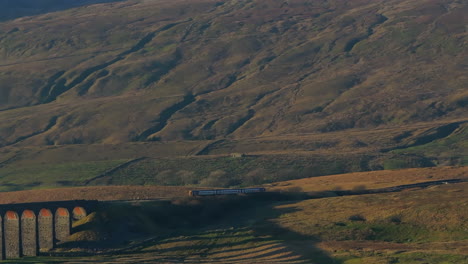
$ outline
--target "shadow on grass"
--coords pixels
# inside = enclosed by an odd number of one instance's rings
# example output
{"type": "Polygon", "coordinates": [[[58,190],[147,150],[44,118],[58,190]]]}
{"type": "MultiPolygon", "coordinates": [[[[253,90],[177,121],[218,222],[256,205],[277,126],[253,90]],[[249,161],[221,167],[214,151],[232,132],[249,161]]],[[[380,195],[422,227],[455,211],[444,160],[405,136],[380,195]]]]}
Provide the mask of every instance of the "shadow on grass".
{"type": "Polygon", "coordinates": [[[273,221],[283,215],[298,211],[293,207],[286,208],[277,206],[292,204],[303,199],[302,196],[283,193],[265,193],[254,195],[219,197],[186,198],[172,201],[104,204],[92,221],[74,228],[74,232],[84,232],[88,230],[98,230],[103,239],[99,241],[68,242],[61,245],[61,249],[72,248],[87,248],[88,252],[56,253],[57,256],[81,257],[97,255],[97,253],[117,259],[122,258],[133,258],[145,256],[145,261],[159,262],[163,258],[172,258],[185,263],[198,263],[200,259],[209,263],[240,263],[251,260],[258,260],[303,263],[339,264],[343,263],[333,258],[316,246],[320,238],[303,235],[280,226],[273,221]]]}

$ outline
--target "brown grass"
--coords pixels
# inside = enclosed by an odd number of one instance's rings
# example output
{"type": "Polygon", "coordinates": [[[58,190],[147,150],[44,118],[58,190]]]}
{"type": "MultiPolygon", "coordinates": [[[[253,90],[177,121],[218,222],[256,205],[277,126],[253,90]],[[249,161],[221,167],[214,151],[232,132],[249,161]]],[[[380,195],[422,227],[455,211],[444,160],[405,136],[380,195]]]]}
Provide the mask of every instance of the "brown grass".
{"type": "Polygon", "coordinates": [[[311,192],[312,191],[329,191],[341,189],[342,190],[350,190],[358,188],[365,188],[369,189],[395,186],[400,185],[448,179],[468,179],[468,167],[438,167],[436,168],[416,168],[400,170],[389,170],[343,174],[318,177],[287,181],[266,185],[273,189],[284,190],[294,188],[299,188],[303,191],[311,192]]]}
{"type": "Polygon", "coordinates": [[[41,202],[50,201],[79,200],[83,199],[90,200],[108,201],[117,200],[141,200],[164,199],[168,199],[176,197],[187,196],[189,190],[194,189],[187,187],[176,187],[154,186],[103,186],[99,187],[87,187],[65,188],[51,189],[10,192],[6,192],[0,193],[0,200],[2,204],[41,202]]]}
{"type": "Polygon", "coordinates": [[[405,244],[388,242],[370,241],[326,241],[318,243],[318,246],[322,249],[328,251],[354,251],[358,250],[370,252],[381,251],[391,252],[406,251],[429,252],[436,252],[442,254],[449,254],[456,253],[467,254],[468,250],[468,245],[465,241],[451,242],[438,242],[405,244]]]}
{"type": "MultiPolygon", "coordinates": [[[[304,179],[280,182],[265,185],[268,190],[298,190],[308,192],[341,190],[366,189],[389,187],[398,185],[457,178],[468,179],[468,167],[442,167],[440,168],[429,168],[409,169],[394,171],[383,171],[363,172],[308,178],[304,179]]],[[[78,200],[82,199],[106,201],[119,200],[139,200],[168,199],[187,196],[189,190],[194,189],[193,187],[170,186],[94,186],[90,187],[61,188],[53,189],[45,189],[9,192],[0,192],[0,200],[2,204],[17,203],[23,203],[47,201],[78,200]]]]}

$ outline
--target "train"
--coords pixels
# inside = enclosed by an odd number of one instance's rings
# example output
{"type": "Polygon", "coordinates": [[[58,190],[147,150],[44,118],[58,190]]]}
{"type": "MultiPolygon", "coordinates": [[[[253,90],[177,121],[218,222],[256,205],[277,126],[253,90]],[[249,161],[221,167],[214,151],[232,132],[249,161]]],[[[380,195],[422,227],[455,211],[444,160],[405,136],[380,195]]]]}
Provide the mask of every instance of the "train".
{"type": "Polygon", "coordinates": [[[189,191],[189,195],[192,196],[205,196],[224,195],[245,194],[256,193],[265,192],[266,190],[265,188],[259,187],[257,188],[250,188],[230,189],[218,189],[198,190],[193,190],[189,191]]]}

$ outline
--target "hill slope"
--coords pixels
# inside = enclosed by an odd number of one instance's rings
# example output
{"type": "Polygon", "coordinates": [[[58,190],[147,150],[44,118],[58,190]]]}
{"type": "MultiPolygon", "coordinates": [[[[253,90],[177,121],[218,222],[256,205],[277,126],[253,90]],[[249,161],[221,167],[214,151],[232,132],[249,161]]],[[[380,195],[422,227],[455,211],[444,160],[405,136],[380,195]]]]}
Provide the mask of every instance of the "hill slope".
{"type": "MultiPolygon", "coordinates": [[[[468,4],[458,0],[390,1],[378,0],[347,1],[341,0],[311,1],[254,0],[250,1],[178,0],[127,0],[68,9],[55,12],[0,22],[0,145],[2,152],[0,170],[9,166],[6,175],[18,175],[17,165],[31,162],[38,165],[38,160],[24,160],[23,156],[49,153],[56,145],[81,162],[88,162],[90,153],[78,158],[83,149],[101,148],[119,158],[101,157],[97,160],[114,160],[112,164],[144,156],[129,150],[141,142],[152,148],[150,142],[159,141],[168,147],[161,151],[151,149],[150,157],[189,155],[217,155],[238,152],[259,155],[299,153],[325,155],[323,160],[331,160],[337,152],[349,155],[364,153],[377,166],[365,164],[354,170],[368,170],[373,168],[467,164],[467,122],[466,31],[468,4]]],[[[339,169],[322,173],[338,173],[352,169],[339,169]]],[[[49,161],[57,163],[61,157],[49,161]]]]}

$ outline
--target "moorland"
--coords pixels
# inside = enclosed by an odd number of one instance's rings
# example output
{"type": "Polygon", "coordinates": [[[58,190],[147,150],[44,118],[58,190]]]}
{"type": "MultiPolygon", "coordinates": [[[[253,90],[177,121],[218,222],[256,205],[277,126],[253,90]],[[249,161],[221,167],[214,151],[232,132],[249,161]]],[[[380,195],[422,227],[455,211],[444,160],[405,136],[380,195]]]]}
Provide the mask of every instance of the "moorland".
{"type": "Polygon", "coordinates": [[[467,73],[468,5],[465,0],[121,0],[16,0],[0,1],[0,202],[9,203],[87,199],[101,200],[101,207],[74,224],[70,240],[38,258],[21,258],[14,263],[330,263],[350,264],[439,263],[468,263],[468,202],[466,192],[468,172],[468,80],[467,73]],[[260,195],[194,198],[186,194],[193,188],[264,186],[268,192],[260,195]],[[386,192],[384,188],[444,180],[448,184],[432,184],[386,192]]]}
{"type": "Polygon", "coordinates": [[[84,6],[50,5],[41,4],[41,9],[2,6],[1,10],[14,14],[0,22],[0,181],[3,191],[103,184],[137,184],[241,186],[312,176],[350,172],[419,167],[467,165],[466,22],[467,3],[458,0],[392,1],[301,1],[217,1],[207,0],[147,1],[129,0],[89,5],[92,1],[83,2],[84,6]],[[232,159],[231,154],[245,154],[242,158],[232,159]]]}

